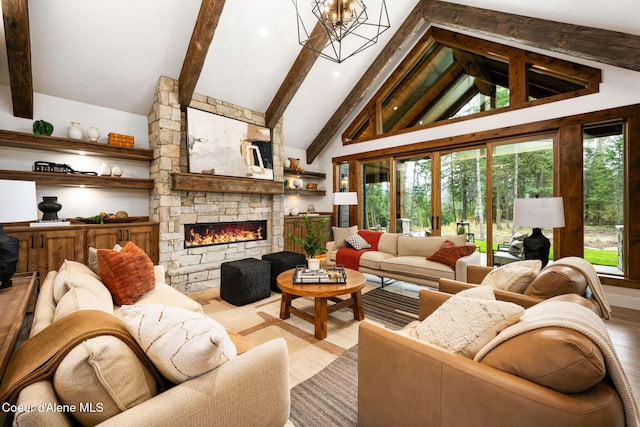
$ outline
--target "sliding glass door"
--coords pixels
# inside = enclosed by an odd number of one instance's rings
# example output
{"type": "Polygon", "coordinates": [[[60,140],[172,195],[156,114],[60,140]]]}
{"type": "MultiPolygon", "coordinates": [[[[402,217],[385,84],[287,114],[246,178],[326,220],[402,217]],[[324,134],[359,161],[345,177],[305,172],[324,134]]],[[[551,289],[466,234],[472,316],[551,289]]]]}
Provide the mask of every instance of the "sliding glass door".
{"type": "Polygon", "coordinates": [[[390,190],[391,186],[390,165],[390,160],[364,164],[362,168],[363,197],[362,216],[363,229],[370,229],[380,231],[389,231],[389,219],[391,218],[390,207],[390,190]]]}
{"type": "Polygon", "coordinates": [[[433,215],[432,210],[432,158],[427,156],[395,160],[395,232],[407,235],[423,236],[431,234],[433,225],[432,224],[433,215]]]}

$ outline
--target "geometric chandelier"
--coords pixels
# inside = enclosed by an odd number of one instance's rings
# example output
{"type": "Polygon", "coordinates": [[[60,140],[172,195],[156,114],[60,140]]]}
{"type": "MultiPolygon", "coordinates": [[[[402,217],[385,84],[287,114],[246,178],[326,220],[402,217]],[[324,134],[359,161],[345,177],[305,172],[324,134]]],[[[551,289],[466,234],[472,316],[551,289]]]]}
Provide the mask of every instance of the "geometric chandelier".
{"type": "MultiPolygon", "coordinates": [[[[390,27],[390,23],[385,0],[377,0],[380,5],[379,12],[370,14],[368,9],[363,0],[311,0],[311,14],[306,7],[298,8],[298,0],[293,0],[297,14],[299,43],[303,46],[334,62],[340,63],[359,52],[375,44],[379,36],[390,27]],[[309,31],[318,23],[321,25],[323,30],[322,34],[315,34],[309,31]],[[321,42],[320,46],[315,46],[321,42]]],[[[370,3],[375,3],[375,0],[366,0],[370,3]]]]}

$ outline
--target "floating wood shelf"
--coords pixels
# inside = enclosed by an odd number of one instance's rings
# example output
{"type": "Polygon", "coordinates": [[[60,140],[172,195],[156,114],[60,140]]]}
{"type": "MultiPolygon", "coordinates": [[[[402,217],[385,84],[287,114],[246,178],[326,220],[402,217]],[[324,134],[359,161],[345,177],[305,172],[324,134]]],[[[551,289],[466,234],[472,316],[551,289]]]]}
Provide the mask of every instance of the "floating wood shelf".
{"type": "Polygon", "coordinates": [[[284,175],[290,175],[302,177],[325,179],[326,177],[326,173],[307,171],[299,172],[298,170],[290,168],[284,168],[284,175]]]}
{"type": "Polygon", "coordinates": [[[246,178],[241,178],[213,175],[200,174],[178,173],[172,173],[172,187],[174,190],[187,191],[202,191],[207,192],[230,193],[272,194],[283,194],[284,191],[283,182],[246,178]]]}
{"type": "Polygon", "coordinates": [[[0,146],[31,149],[36,150],[61,152],[65,153],[104,156],[122,159],[150,161],[153,159],[153,151],[148,149],[133,148],[110,145],[105,143],[100,143],[48,136],[42,136],[36,137],[32,134],[5,130],[0,130],[0,146]]]}
{"type": "Polygon", "coordinates": [[[301,196],[322,196],[326,195],[326,191],[324,190],[315,190],[300,188],[286,188],[285,190],[285,194],[293,194],[301,196]]]}
{"type": "Polygon", "coordinates": [[[97,176],[77,174],[52,173],[48,172],[39,172],[0,170],[0,179],[28,181],[32,181],[38,184],[70,186],[100,187],[117,188],[142,189],[152,189],[154,184],[153,179],[112,177],[108,176],[97,176]]]}

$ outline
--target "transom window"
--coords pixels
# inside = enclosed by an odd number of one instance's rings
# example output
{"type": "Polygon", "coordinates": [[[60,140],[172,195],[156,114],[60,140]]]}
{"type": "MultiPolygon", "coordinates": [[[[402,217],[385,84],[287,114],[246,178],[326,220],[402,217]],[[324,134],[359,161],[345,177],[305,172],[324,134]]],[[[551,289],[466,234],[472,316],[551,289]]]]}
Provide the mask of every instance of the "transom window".
{"type": "Polygon", "coordinates": [[[526,51],[436,28],[431,28],[345,131],[342,141],[346,144],[418,127],[431,126],[441,123],[486,114],[498,109],[513,109],[598,92],[601,78],[600,70],[536,54],[526,51]]]}

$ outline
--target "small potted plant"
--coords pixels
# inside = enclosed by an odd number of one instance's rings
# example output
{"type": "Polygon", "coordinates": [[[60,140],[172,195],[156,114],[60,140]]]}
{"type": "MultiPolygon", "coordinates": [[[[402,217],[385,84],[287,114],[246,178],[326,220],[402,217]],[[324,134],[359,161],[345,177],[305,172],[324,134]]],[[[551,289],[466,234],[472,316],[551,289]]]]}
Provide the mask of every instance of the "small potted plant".
{"type": "Polygon", "coordinates": [[[35,137],[37,137],[41,135],[50,136],[52,135],[54,128],[52,124],[43,120],[38,120],[33,123],[33,132],[35,137]]]}
{"type": "Polygon", "coordinates": [[[290,233],[289,235],[289,239],[298,244],[303,248],[307,255],[309,269],[315,270],[319,269],[320,260],[315,257],[318,255],[326,253],[327,249],[321,244],[330,236],[328,231],[322,231],[324,227],[329,220],[329,218],[323,218],[319,221],[313,223],[308,215],[303,215],[303,219],[306,231],[306,235],[304,239],[302,239],[290,233]]]}

